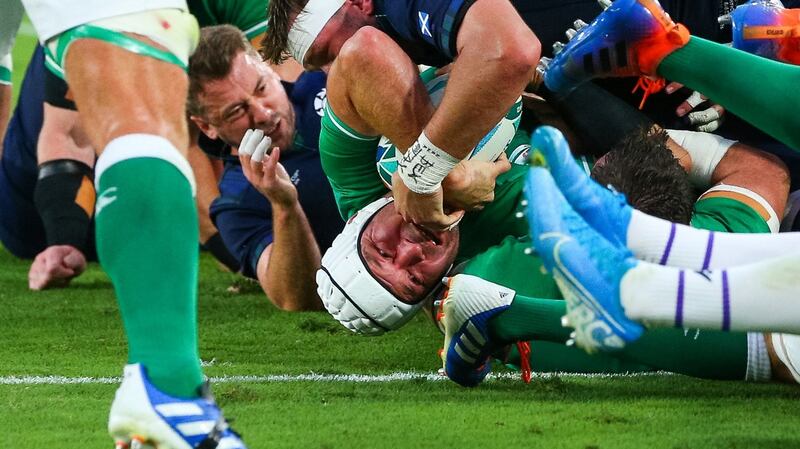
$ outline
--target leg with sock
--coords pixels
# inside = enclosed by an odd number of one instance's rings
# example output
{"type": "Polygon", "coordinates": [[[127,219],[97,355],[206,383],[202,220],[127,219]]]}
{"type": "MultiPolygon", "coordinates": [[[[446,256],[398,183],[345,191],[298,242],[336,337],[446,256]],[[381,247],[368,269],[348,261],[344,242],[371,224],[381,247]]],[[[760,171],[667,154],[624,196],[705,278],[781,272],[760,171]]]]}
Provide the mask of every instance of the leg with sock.
{"type": "Polygon", "coordinates": [[[701,92],[737,115],[796,150],[800,150],[800,133],[796,132],[797,122],[792,111],[800,99],[797,89],[786,89],[785,86],[795,85],[800,77],[800,67],[773,61],[689,35],[685,27],[674,23],[655,0],[617,0],[589,26],[584,28],[551,63],[545,75],[545,83],[550,90],[563,94],[590,78],[650,75],[658,75],[670,80],[680,82],[694,90],[701,92]]]}
{"type": "Polygon", "coordinates": [[[800,150],[800,135],[797,131],[798,123],[793,112],[800,101],[800,91],[784,87],[795,85],[800,81],[800,67],[773,61],[693,36],[687,45],[666,56],[658,67],[658,74],[668,79],[680,82],[693,89],[703,93],[745,120],[796,150],[800,150]]]}
{"type": "Polygon", "coordinates": [[[558,138],[549,138],[547,133],[536,131],[532,149],[534,156],[540,156],[546,163],[554,180],[564,197],[581,217],[607,240],[627,246],[637,259],[660,264],[695,270],[726,268],[774,258],[786,254],[786,249],[800,246],[800,233],[766,234],[738,234],[716,233],[670,222],[638,211],[627,204],[624,197],[601,186],[593,180],[577,165],[565,140],[558,138]]]}
{"type": "MultiPolygon", "coordinates": [[[[245,447],[238,435],[231,430],[204,384],[198,355],[196,300],[198,260],[198,226],[193,176],[185,157],[188,141],[185,105],[188,81],[183,67],[197,41],[197,20],[187,12],[177,9],[139,12],[136,20],[126,22],[132,27],[127,34],[103,29],[115,37],[113,43],[100,38],[78,38],[66,32],[54,44],[70,46],[62,62],[90,141],[101,154],[96,165],[96,228],[98,257],[113,282],[128,340],[130,361],[109,412],[108,431],[119,447],[151,446],[156,447],[226,447],[240,449],[245,447]],[[152,48],[144,53],[134,53],[116,44],[132,39],[139,40],[139,48],[157,45],[139,26],[164,33],[157,41],[176,53],[167,58],[161,49],[152,48]]],[[[93,33],[102,27],[87,27],[84,32],[93,33]]]]}
{"type": "Polygon", "coordinates": [[[197,344],[196,299],[198,261],[198,237],[197,214],[192,195],[193,178],[187,162],[166,139],[148,135],[128,135],[116,139],[109,144],[98,162],[97,187],[98,194],[96,231],[99,259],[114,284],[129,344],[129,363],[143,363],[153,383],[165,392],[176,396],[189,397],[197,396],[203,379],[200,368],[197,344]]]}
{"type": "Polygon", "coordinates": [[[700,272],[656,265],[642,262],[623,275],[620,285],[620,300],[627,317],[654,326],[696,327],[706,329],[761,331],[800,333],[800,302],[797,296],[797,270],[800,266],[800,254],[796,250],[792,254],[726,269],[700,272]]]}
{"type": "MultiPolygon", "coordinates": [[[[609,366],[608,356],[622,360],[626,366],[643,366],[702,378],[744,380],[748,364],[748,342],[745,334],[677,329],[661,329],[645,332],[640,339],[616,353],[598,354],[588,358],[580,351],[558,351],[559,363],[574,368],[577,364],[584,372],[601,372],[609,366]]],[[[562,344],[567,341],[572,329],[561,326],[561,317],[566,314],[566,304],[564,300],[541,299],[517,295],[509,307],[492,318],[488,324],[490,338],[496,342],[506,344],[518,341],[533,341],[531,358],[532,366],[536,367],[536,342],[543,341],[562,344]]],[[[547,362],[550,367],[554,368],[554,361],[547,362]]]]}

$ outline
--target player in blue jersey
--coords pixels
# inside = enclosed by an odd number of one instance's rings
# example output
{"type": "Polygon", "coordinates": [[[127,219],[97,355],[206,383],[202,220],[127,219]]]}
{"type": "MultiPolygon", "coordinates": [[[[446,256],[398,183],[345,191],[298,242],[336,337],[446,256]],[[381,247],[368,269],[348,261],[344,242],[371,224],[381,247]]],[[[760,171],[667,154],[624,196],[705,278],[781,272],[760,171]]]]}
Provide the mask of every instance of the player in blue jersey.
{"type": "Polygon", "coordinates": [[[321,72],[305,72],[293,83],[281,82],[275,73],[263,62],[238,29],[225,25],[203,28],[197,50],[190,60],[190,84],[188,106],[190,117],[206,136],[226,144],[225,170],[219,185],[221,195],[211,204],[211,215],[227,246],[239,261],[244,275],[258,280],[270,300],[284,310],[321,309],[322,305],[315,291],[314,275],[320,264],[320,248],[326,249],[343,227],[330,186],[321,168],[318,147],[322,109],[325,99],[325,74],[321,72]],[[252,142],[257,146],[264,136],[276,149],[265,159],[271,164],[271,171],[265,173],[260,162],[250,163],[250,157],[242,154],[246,142],[243,138],[250,128],[259,134],[252,142]]]}
{"type": "MultiPolygon", "coordinates": [[[[93,168],[96,160],[94,148],[89,143],[65,81],[46,68],[44,50],[39,45],[32,55],[20,90],[19,101],[9,126],[0,166],[0,241],[16,257],[34,259],[28,274],[28,286],[34,290],[65,286],[85,269],[87,260],[96,260],[93,220],[94,210],[93,168]]],[[[225,247],[206,213],[199,217],[201,232],[201,243],[221,262],[236,272],[239,268],[225,247]]],[[[190,152],[190,159],[199,181],[199,193],[204,192],[204,178],[194,162],[205,155],[190,152]]],[[[208,197],[198,194],[198,204],[208,197]]]]}
{"type": "Polygon", "coordinates": [[[440,66],[454,61],[447,89],[441,104],[422,128],[422,132],[403,145],[402,140],[392,139],[406,155],[393,179],[393,190],[398,210],[405,219],[433,229],[447,229],[463,216],[463,211],[444,212],[441,182],[451,170],[505,114],[532,77],[540,52],[539,42],[508,1],[468,0],[342,1],[308,0],[280,0],[271,2],[268,10],[270,29],[261,52],[275,63],[290,53],[307,68],[341,64],[337,59],[347,56],[349,70],[344,76],[349,79],[358,77],[362,89],[377,101],[398,96],[412,99],[411,92],[398,92],[398,84],[422,89],[421,83],[405,83],[417,75],[411,70],[405,72],[402,80],[383,76],[383,64],[398,63],[409,67],[411,62],[440,66]],[[396,60],[395,53],[405,54],[405,60],[396,60]]]}
{"type": "Polygon", "coordinates": [[[22,258],[35,258],[29,273],[29,288],[36,289],[65,285],[84,270],[87,260],[96,260],[93,233],[94,194],[92,169],[95,161],[94,151],[78,123],[78,113],[69,97],[66,83],[45,68],[44,53],[41,47],[37,47],[29,63],[16,108],[6,135],[0,173],[0,240],[11,253],[22,258]]]}

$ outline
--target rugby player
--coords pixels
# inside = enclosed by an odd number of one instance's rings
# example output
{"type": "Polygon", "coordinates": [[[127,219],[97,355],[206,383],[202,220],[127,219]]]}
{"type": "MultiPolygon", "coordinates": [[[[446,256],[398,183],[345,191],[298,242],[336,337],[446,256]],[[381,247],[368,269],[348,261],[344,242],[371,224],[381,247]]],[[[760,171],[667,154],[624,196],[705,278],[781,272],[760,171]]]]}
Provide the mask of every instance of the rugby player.
{"type": "MultiPolygon", "coordinates": [[[[104,2],[88,0],[76,3],[51,2],[25,2],[25,9],[54,65],[62,68],[83,120],[87,136],[99,155],[95,171],[95,183],[99,193],[95,210],[98,257],[114,284],[128,340],[129,352],[124,378],[112,405],[108,428],[118,447],[149,444],[164,448],[190,448],[199,444],[209,447],[244,448],[241,439],[229,427],[203,382],[197,345],[196,302],[198,251],[197,215],[193,199],[193,174],[185,158],[188,142],[185,107],[188,81],[184,71],[197,40],[197,21],[188,13],[185,1],[165,0],[104,2]]],[[[0,42],[8,42],[19,26],[19,22],[0,28],[0,42]]],[[[2,3],[3,12],[21,10],[19,1],[7,0],[2,3]]],[[[0,49],[0,59],[12,49],[5,45],[0,49]]]]}
{"type": "Polygon", "coordinates": [[[441,182],[508,110],[531,79],[539,56],[539,42],[508,1],[408,1],[404,2],[364,1],[285,0],[271,2],[269,9],[270,30],[261,52],[274,62],[281,60],[287,52],[307,68],[326,66],[342,55],[354,62],[361,58],[364,73],[358,77],[362,85],[378,98],[388,99],[404,96],[379,71],[381,66],[396,59],[397,53],[404,54],[406,61],[440,67],[453,61],[450,83],[441,105],[425,124],[423,131],[408,142],[397,140],[398,146],[405,156],[392,182],[399,209],[405,219],[433,229],[446,229],[463,216],[463,211],[444,212],[441,182]],[[385,52],[376,55],[375,47],[385,52]]]}
{"type": "Polygon", "coordinates": [[[410,319],[444,274],[452,276],[443,302],[445,334],[445,371],[451,379],[465,386],[476,386],[488,372],[488,357],[503,347],[517,341],[531,341],[534,353],[533,369],[605,372],[623,368],[627,370],[660,369],[706,378],[765,380],[770,379],[770,361],[763,337],[757,334],[687,333],[682,331],[649,333],[640,343],[617,355],[618,359],[581,357],[574,349],[563,346],[570,333],[560,325],[566,306],[553,279],[543,274],[537,257],[525,253],[531,241],[510,237],[451,271],[458,249],[457,231],[429,234],[403,221],[394,208],[390,198],[382,198],[367,206],[351,218],[342,234],[323,258],[322,269],[318,277],[320,294],[334,317],[351,330],[366,334],[378,334],[398,327],[410,319]]]}
{"type": "Polygon", "coordinates": [[[281,82],[277,75],[259,56],[240,30],[232,26],[223,25],[203,28],[197,49],[190,59],[188,110],[190,118],[207,137],[220,140],[228,146],[224,172],[219,184],[220,195],[210,206],[211,216],[223,239],[241,266],[244,275],[258,280],[267,297],[280,308],[286,310],[310,310],[323,308],[314,288],[314,276],[320,262],[320,248],[327,248],[343,226],[327,179],[322,171],[318,146],[326,77],[323,72],[305,72],[293,83],[281,82]],[[262,139],[268,139],[273,150],[263,162],[250,157],[262,139]],[[249,140],[251,148],[245,152],[242,148],[249,140]],[[255,129],[260,137],[251,137],[255,129]]]}
{"type": "MultiPolygon", "coordinates": [[[[656,74],[707,86],[706,92],[725,105],[740,108],[740,115],[795,149],[797,145],[796,125],[792,115],[771,116],[772,112],[788,111],[795,102],[795,90],[783,88],[793,83],[797,76],[797,67],[768,60],[741,51],[724,48],[690,36],[687,31],[664,16],[656,2],[626,0],[603,12],[600,21],[582,30],[578,37],[581,45],[569,44],[554,62],[544,81],[552,88],[566,90],[587,77],[609,75],[626,72],[656,74]],[[630,45],[632,62],[629,67],[616,67],[609,71],[587,71],[574,65],[574,58],[590,57],[593,51],[605,45],[598,34],[623,38],[630,45]],[[709,77],[706,68],[710,64],[728,68],[720,74],[709,77]],[[643,57],[639,44],[649,40],[650,47],[658,50],[643,57]],[[750,70],[756,70],[765,81],[755,86],[750,70]],[[632,35],[629,27],[634,23],[645,35],[632,35]]],[[[700,277],[707,280],[709,288],[719,287],[723,297],[716,303],[723,305],[708,312],[720,319],[712,327],[731,328],[733,320],[738,328],[792,331],[796,326],[798,309],[789,290],[768,288],[773,314],[762,311],[746,317],[731,311],[732,282],[746,282],[747,288],[758,291],[770,282],[769,270],[795,266],[794,256],[786,253],[796,235],[787,234],[766,238],[755,236],[719,236],[690,230],[665,222],[659,226],[649,223],[647,237],[649,249],[655,252],[668,249],[668,254],[677,256],[676,264],[682,268],[708,269],[734,267],[744,264],[751,269],[740,268],[736,278],[731,278],[726,270],[700,277]],[[710,242],[698,247],[700,241],[710,242]],[[688,240],[683,236],[696,238],[688,240]]],[[[627,225],[614,231],[598,225],[602,235],[616,243],[625,244],[646,261],[635,236],[645,228],[630,226],[631,232],[626,235],[627,225]]],[[[752,295],[743,290],[736,294],[736,304],[759,306],[762,294],[752,295]]],[[[797,40],[793,37],[774,39],[774,48],[787,50],[787,57],[796,49],[797,40]]],[[[673,308],[673,322],[693,322],[696,317],[688,317],[683,313],[684,297],[681,293],[679,304],[673,308]]],[[[566,190],[566,196],[580,214],[588,207],[566,190]]],[[[678,285],[694,287],[694,278],[690,284],[683,271],[678,270],[678,285]]],[[[778,15],[790,25],[797,15],[787,11],[778,15]]],[[[765,23],[753,23],[768,28],[776,24],[770,20],[765,23]]],[[[559,184],[563,186],[559,171],[554,171],[559,184]]],[[[775,15],[765,14],[765,18],[774,20],[775,15]]],[[[693,300],[701,299],[702,295],[691,295],[693,300]]],[[[592,222],[589,212],[583,217],[592,222]]],[[[586,198],[603,194],[599,191],[586,198]]],[[[712,326],[706,321],[702,326],[712,326]]]]}
{"type": "MultiPolygon", "coordinates": [[[[38,50],[28,67],[25,80],[20,91],[20,102],[27,106],[17,108],[10,133],[16,134],[6,144],[8,151],[3,161],[6,171],[0,176],[3,206],[0,216],[0,238],[13,254],[26,258],[35,258],[29,272],[29,287],[36,290],[66,285],[85,268],[85,259],[94,260],[93,203],[92,169],[95,161],[94,151],[87,142],[72,101],[66,98],[67,86],[62,80],[45,72],[38,50]],[[36,183],[37,138],[39,138],[38,161],[43,177],[36,183]],[[42,91],[47,92],[43,122],[40,110],[42,91]]],[[[231,256],[209,216],[209,205],[219,194],[213,168],[196,143],[196,131],[193,127],[188,158],[197,180],[196,202],[199,210],[200,244],[232,272],[240,269],[238,262],[231,256]]],[[[266,27],[263,2],[251,0],[227,2],[211,0],[194,0],[188,3],[190,12],[197,17],[201,26],[229,23],[241,28],[251,42],[258,42],[263,38],[266,27]]],[[[290,59],[272,68],[285,79],[295,79],[302,69],[297,63],[290,59]]],[[[48,64],[49,69],[59,72],[57,65],[48,64]]]]}
{"type": "Polygon", "coordinates": [[[798,233],[771,235],[718,233],[694,229],[647,215],[628,206],[623,196],[610,192],[591,180],[570,160],[568,147],[560,134],[543,128],[535,136],[534,160],[547,164],[551,172],[535,166],[529,175],[527,188],[536,190],[537,199],[551,207],[531,208],[528,214],[536,247],[546,266],[555,276],[570,307],[564,323],[576,328],[575,342],[588,351],[619,350],[642,336],[642,322],[650,327],[693,327],[707,329],[771,332],[766,337],[781,363],[778,369],[800,382],[797,364],[800,354],[800,338],[784,333],[798,333],[800,320],[793,271],[798,266],[795,248],[800,238],[798,233]]]}

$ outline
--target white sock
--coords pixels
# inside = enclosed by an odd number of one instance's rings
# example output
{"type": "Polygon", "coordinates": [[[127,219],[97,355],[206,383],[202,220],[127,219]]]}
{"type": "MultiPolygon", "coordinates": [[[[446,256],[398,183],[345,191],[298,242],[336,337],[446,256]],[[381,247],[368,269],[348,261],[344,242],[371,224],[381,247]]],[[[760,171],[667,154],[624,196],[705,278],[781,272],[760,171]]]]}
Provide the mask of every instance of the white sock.
{"type": "Polygon", "coordinates": [[[800,248],[800,232],[777,234],[738,234],[714,232],[698,229],[653,217],[639,211],[634,210],[627,234],[627,244],[637,258],[652,263],[696,270],[727,268],[752,263],[785,255],[795,248],[800,248]]]}
{"type": "Polygon", "coordinates": [[[798,282],[797,273],[800,269],[800,251],[790,255],[734,267],[729,269],[700,272],[656,265],[642,262],[623,276],[621,283],[621,302],[627,316],[648,326],[665,327],[683,327],[743,331],[800,333],[800,298],[797,294],[798,282]]]}

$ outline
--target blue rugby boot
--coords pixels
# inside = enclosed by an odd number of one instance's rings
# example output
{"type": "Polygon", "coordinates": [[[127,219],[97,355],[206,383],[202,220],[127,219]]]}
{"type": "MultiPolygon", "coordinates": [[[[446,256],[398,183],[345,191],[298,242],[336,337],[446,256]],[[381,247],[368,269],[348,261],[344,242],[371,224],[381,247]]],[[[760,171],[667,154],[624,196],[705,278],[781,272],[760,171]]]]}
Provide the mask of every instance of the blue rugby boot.
{"type": "Polygon", "coordinates": [[[491,319],[508,308],[517,294],[512,290],[471,275],[459,274],[447,279],[448,288],[440,306],[440,319],[445,335],[442,356],[444,371],[448,378],[465,387],[474,387],[481,383],[491,369],[491,354],[502,346],[491,341],[488,330],[488,324],[491,319]]]}
{"type": "Polygon", "coordinates": [[[144,368],[141,364],[130,364],[125,367],[123,380],[116,394],[109,416],[108,430],[115,442],[117,449],[153,447],[157,449],[247,449],[239,435],[230,428],[205,384],[201,397],[188,399],[172,397],[160,391],[149,381],[144,368]]]}
{"type": "Polygon", "coordinates": [[[613,245],[602,237],[575,213],[561,194],[549,172],[542,167],[531,167],[526,178],[526,196],[535,198],[537,208],[527,208],[527,216],[535,249],[541,257],[545,267],[553,276],[567,302],[567,315],[562,320],[563,325],[576,328],[570,341],[588,352],[621,350],[626,344],[638,339],[643,332],[643,326],[626,318],[620,302],[620,284],[623,276],[638,263],[624,246],[613,245]]]}
{"type": "Polygon", "coordinates": [[[728,21],[732,23],[733,39],[733,47],[747,52],[767,58],[796,65],[800,63],[800,9],[786,9],[780,0],[753,0],[737,7],[729,16],[720,17],[721,22],[728,21]]]}
{"type": "MultiPolygon", "coordinates": [[[[571,206],[585,221],[610,242],[626,246],[628,229],[634,208],[627,204],[625,195],[605,188],[592,179],[573,157],[569,145],[561,132],[553,127],[543,126],[536,129],[532,137],[529,160],[534,165],[543,165],[547,167],[561,192],[571,206]]],[[[534,199],[537,192],[533,191],[534,199]]]]}
{"type": "Polygon", "coordinates": [[[594,78],[636,76],[644,75],[655,76],[658,65],[665,56],[686,44],[690,37],[688,30],[680,24],[675,24],[656,0],[616,0],[588,26],[581,29],[559,53],[551,61],[545,74],[544,81],[547,88],[556,93],[567,93],[581,83],[594,78]]]}

